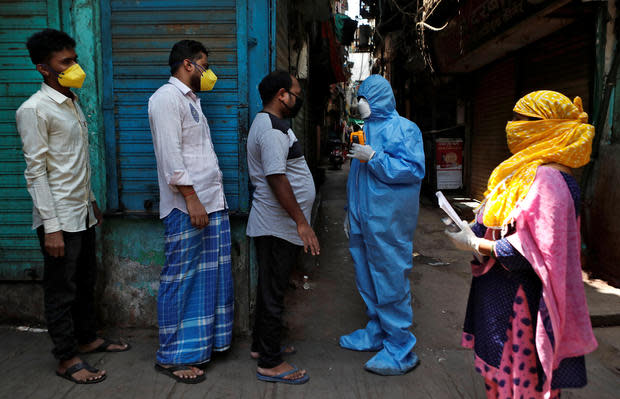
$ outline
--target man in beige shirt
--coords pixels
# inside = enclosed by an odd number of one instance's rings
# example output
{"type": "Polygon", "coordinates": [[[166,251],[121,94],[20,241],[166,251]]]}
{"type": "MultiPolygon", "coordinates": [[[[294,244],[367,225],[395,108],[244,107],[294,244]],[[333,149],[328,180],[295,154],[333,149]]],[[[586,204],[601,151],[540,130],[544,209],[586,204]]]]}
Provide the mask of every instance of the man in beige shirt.
{"type": "Polygon", "coordinates": [[[33,229],[37,230],[44,259],[44,306],[48,330],[54,344],[53,354],[59,361],[56,374],[78,384],[89,384],[103,381],[106,376],[105,371],[94,368],[81,359],[77,354],[98,351],[118,352],[129,349],[129,345],[111,342],[96,335],[94,292],[96,272],[95,227],[103,221],[91,187],[91,173],[89,157],[87,124],[76,95],[69,89],[81,87],[86,75],[77,63],[74,40],[65,33],[47,28],[29,38],[27,44],[31,59],[44,81],[40,89],[21,105],[16,114],[17,128],[22,139],[24,155],[27,166],[25,172],[28,190],[33,200],[33,229]]]}

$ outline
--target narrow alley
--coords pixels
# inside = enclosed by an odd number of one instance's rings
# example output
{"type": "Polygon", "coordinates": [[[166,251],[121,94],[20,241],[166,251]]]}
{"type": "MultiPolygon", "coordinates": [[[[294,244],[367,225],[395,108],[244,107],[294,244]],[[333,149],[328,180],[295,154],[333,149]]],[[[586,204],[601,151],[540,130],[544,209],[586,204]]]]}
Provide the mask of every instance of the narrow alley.
{"type": "MultiPolygon", "coordinates": [[[[342,226],[346,193],[347,166],[343,170],[327,171],[326,181],[321,190],[322,202],[316,228],[323,247],[318,264],[309,271],[310,290],[305,290],[300,286],[290,292],[287,303],[288,342],[296,346],[298,352],[289,361],[307,370],[312,378],[308,384],[296,386],[258,382],[255,377],[255,365],[249,356],[249,338],[238,337],[229,353],[216,355],[206,370],[206,382],[194,386],[177,383],[153,370],[153,363],[157,340],[157,330],[127,330],[106,332],[112,337],[118,334],[132,342],[133,349],[127,353],[88,355],[87,360],[93,365],[107,369],[108,377],[105,382],[91,386],[75,385],[55,376],[54,371],[55,362],[49,353],[51,343],[46,333],[21,332],[10,326],[0,327],[0,397],[9,398],[308,398],[447,398],[481,398],[485,396],[482,380],[473,369],[472,351],[462,349],[459,344],[470,277],[467,255],[444,246],[440,211],[424,198],[414,244],[416,259],[411,277],[414,307],[414,333],[418,340],[416,350],[422,363],[410,373],[399,377],[382,377],[365,372],[362,367],[372,354],[346,351],[338,346],[338,337],[366,324],[363,304],[357,292],[353,268],[342,226]],[[443,265],[432,265],[439,259],[443,265]]],[[[620,327],[595,328],[600,349],[586,357],[589,383],[585,389],[563,391],[562,398],[616,398],[619,387],[620,327]]],[[[607,295],[604,302],[617,306],[620,297],[607,295]]],[[[589,300],[602,302],[594,291],[588,290],[589,300]]]]}

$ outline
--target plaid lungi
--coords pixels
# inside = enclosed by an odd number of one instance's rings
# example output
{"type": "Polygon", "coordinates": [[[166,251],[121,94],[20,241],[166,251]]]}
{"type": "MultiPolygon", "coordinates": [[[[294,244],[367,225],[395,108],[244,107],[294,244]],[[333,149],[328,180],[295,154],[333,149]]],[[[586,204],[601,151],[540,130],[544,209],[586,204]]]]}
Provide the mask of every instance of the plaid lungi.
{"type": "Polygon", "coordinates": [[[165,232],[165,264],[161,272],[158,299],[159,347],[156,358],[158,363],[182,365],[203,363],[210,360],[212,350],[220,352],[229,348],[232,337],[233,309],[234,298],[231,265],[231,244],[229,219],[227,211],[220,211],[209,214],[209,225],[200,231],[191,225],[190,216],[175,208],[164,220],[165,232]]]}

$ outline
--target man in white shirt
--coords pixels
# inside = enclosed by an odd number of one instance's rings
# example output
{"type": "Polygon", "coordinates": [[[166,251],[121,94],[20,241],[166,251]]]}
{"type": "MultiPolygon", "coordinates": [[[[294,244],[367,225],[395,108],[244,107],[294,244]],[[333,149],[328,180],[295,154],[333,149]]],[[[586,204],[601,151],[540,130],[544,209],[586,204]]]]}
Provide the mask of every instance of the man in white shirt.
{"type": "Polygon", "coordinates": [[[79,358],[78,353],[101,351],[117,352],[129,349],[129,344],[114,343],[96,336],[94,293],[96,270],[96,252],[95,227],[103,221],[91,187],[91,174],[88,143],[88,127],[77,97],[69,88],[80,88],[86,76],[77,63],[74,40],[65,33],[47,28],[29,38],[27,44],[31,59],[44,80],[41,89],[20,106],[16,113],[17,128],[21,137],[26,165],[25,175],[28,190],[33,200],[33,228],[37,230],[44,258],[44,307],[48,330],[54,344],[53,354],[59,360],[56,374],[75,383],[90,384],[103,381],[106,376],[105,371],[96,369],[79,358]]]}
{"type": "Polygon", "coordinates": [[[169,58],[171,78],[150,97],[148,107],[149,119],[157,164],[160,195],[160,215],[165,227],[165,264],[161,273],[158,297],[158,316],[160,344],[156,359],[155,370],[183,383],[197,383],[206,380],[201,366],[210,360],[212,351],[223,351],[229,349],[232,337],[233,305],[234,300],[230,248],[230,228],[222,175],[214,149],[207,120],[202,111],[200,99],[195,92],[212,90],[217,78],[209,67],[207,50],[201,43],[191,40],[182,40],[173,46],[169,58]]]}

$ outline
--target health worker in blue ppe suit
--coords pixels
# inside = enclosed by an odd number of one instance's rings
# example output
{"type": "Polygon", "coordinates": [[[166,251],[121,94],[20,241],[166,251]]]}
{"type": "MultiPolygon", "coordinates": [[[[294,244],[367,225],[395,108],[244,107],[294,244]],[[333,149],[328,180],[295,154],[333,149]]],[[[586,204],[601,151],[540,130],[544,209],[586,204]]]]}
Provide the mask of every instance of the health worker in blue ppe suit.
{"type": "Polygon", "coordinates": [[[375,351],[379,352],[366,363],[365,369],[381,375],[400,375],[412,370],[420,361],[413,350],[417,340],[409,330],[413,315],[411,304],[410,282],[408,276],[412,266],[412,242],[418,216],[420,187],[425,171],[424,154],[421,133],[416,124],[399,116],[395,108],[395,99],[389,82],[379,75],[372,75],[361,84],[358,93],[360,115],[365,121],[364,127],[365,145],[354,144],[349,157],[353,158],[347,184],[348,212],[345,222],[345,231],[349,237],[349,247],[355,266],[357,287],[367,307],[367,315],[370,319],[366,327],[340,338],[340,345],[344,348],[359,351],[375,351]]]}

